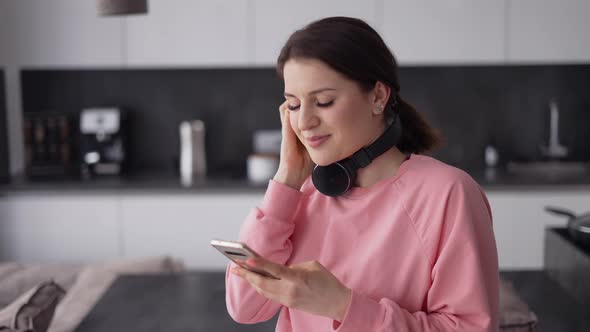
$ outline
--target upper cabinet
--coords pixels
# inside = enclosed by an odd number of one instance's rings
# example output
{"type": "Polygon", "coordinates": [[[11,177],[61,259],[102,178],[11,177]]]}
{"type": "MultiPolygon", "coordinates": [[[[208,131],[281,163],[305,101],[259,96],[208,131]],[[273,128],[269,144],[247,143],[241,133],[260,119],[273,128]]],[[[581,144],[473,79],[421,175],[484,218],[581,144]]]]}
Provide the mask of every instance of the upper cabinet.
{"type": "Polygon", "coordinates": [[[436,1],[418,0],[389,0],[383,2],[382,18],[383,24],[379,32],[396,57],[400,64],[492,63],[504,63],[504,29],[505,1],[469,0],[436,1]]]}
{"type": "Polygon", "coordinates": [[[590,38],[587,34],[590,30],[590,0],[513,0],[509,2],[508,34],[507,53],[509,62],[590,62],[590,38]]]}
{"type": "Polygon", "coordinates": [[[282,47],[291,33],[317,19],[330,16],[350,16],[364,19],[380,33],[401,64],[487,64],[553,62],[590,62],[590,43],[585,35],[590,29],[590,1],[586,0],[460,0],[438,1],[416,0],[327,0],[323,1],[301,0],[296,2],[283,0],[149,0],[149,14],[106,17],[97,16],[96,0],[0,0],[0,66],[79,67],[130,67],[273,66],[282,47]]]}
{"type": "Polygon", "coordinates": [[[267,65],[274,66],[281,48],[291,34],[296,30],[303,27],[314,20],[329,16],[350,16],[362,19],[372,25],[376,25],[376,1],[334,0],[317,1],[309,0],[290,1],[280,0],[255,0],[253,10],[249,19],[254,23],[254,42],[253,46],[254,60],[255,65],[267,65]]]}
{"type": "Polygon", "coordinates": [[[219,66],[246,65],[248,61],[248,47],[250,43],[248,32],[247,16],[248,1],[221,0],[209,1],[179,0],[150,0],[147,15],[128,16],[125,21],[126,29],[126,48],[127,64],[131,66],[219,66]]]}
{"type": "Polygon", "coordinates": [[[11,49],[8,44],[11,37],[10,32],[11,28],[10,25],[13,20],[9,19],[11,16],[9,11],[10,7],[8,1],[0,1],[0,67],[4,67],[9,63],[8,61],[12,54],[11,49]]]}
{"type": "Polygon", "coordinates": [[[123,63],[122,42],[122,18],[98,17],[95,1],[65,0],[2,0],[0,4],[0,41],[1,45],[0,58],[0,65],[39,66],[118,66],[123,63]]]}

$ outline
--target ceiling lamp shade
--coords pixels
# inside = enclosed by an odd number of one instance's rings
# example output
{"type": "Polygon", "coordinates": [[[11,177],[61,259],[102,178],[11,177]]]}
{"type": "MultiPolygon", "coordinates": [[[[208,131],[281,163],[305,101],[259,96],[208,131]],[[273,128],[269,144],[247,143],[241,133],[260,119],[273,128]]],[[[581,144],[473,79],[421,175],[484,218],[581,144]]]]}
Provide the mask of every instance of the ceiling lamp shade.
{"type": "Polygon", "coordinates": [[[147,4],[147,0],[98,0],[98,11],[99,15],[103,16],[118,15],[141,14],[146,14],[148,5],[147,4]]]}

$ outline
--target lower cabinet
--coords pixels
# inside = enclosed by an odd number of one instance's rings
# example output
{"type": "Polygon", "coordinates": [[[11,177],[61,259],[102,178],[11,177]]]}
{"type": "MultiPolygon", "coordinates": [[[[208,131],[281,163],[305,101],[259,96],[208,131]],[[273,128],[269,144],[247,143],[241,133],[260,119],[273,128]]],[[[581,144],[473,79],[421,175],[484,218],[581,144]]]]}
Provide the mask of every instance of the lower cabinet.
{"type": "Polygon", "coordinates": [[[48,263],[55,262],[90,262],[103,260],[118,256],[120,244],[119,237],[118,203],[116,198],[106,196],[88,195],[41,195],[27,194],[0,198],[0,261],[8,261],[48,263]]]}
{"type": "MultiPolygon", "coordinates": [[[[220,270],[226,266],[227,260],[208,244],[212,238],[237,239],[240,227],[252,208],[259,205],[264,193],[222,194],[125,194],[112,196],[95,194],[69,195],[57,193],[52,195],[22,194],[0,198],[0,261],[39,262],[89,262],[127,257],[139,257],[157,255],[169,255],[183,260],[189,269],[220,270]]],[[[501,269],[539,269],[543,267],[544,231],[547,226],[566,226],[566,218],[551,215],[543,210],[546,205],[564,207],[577,213],[590,212],[590,190],[541,190],[537,191],[485,190],[492,208],[495,235],[501,269]]]]}
{"type": "Polygon", "coordinates": [[[132,257],[167,254],[182,259],[188,268],[211,269],[224,269],[228,260],[209,245],[210,240],[214,238],[233,240],[237,239],[240,227],[250,210],[261,202],[263,194],[176,195],[172,194],[168,196],[157,195],[151,196],[126,196],[121,199],[121,236],[123,244],[122,255],[126,257],[132,257]]]}
{"type": "Polygon", "coordinates": [[[546,191],[486,191],[492,210],[495,236],[498,250],[500,269],[543,269],[544,239],[544,231],[547,226],[557,226],[566,227],[567,218],[549,214],[544,210],[544,206],[554,206],[569,209],[578,214],[590,212],[590,190],[580,191],[571,190],[567,191],[546,191]]]}

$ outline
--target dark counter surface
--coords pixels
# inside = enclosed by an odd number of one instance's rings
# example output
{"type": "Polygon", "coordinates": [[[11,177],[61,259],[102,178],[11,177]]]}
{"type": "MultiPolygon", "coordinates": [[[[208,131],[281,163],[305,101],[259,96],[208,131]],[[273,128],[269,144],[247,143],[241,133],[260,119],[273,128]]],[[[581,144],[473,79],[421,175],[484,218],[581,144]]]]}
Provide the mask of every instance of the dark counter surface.
{"type": "Polygon", "coordinates": [[[179,275],[125,275],[118,277],[75,330],[75,332],[101,332],[108,331],[112,332],[127,331],[158,332],[164,331],[171,332],[199,331],[208,332],[227,332],[231,331],[254,332],[273,331],[278,317],[266,322],[252,325],[236,323],[228,314],[225,303],[225,272],[193,272],[179,275]]]}
{"type": "Polygon", "coordinates": [[[192,184],[187,186],[182,185],[178,176],[164,172],[150,172],[130,176],[112,177],[107,177],[84,180],[80,179],[47,179],[31,180],[24,177],[13,177],[10,183],[0,184],[0,194],[10,194],[44,192],[75,193],[133,194],[138,193],[205,193],[210,194],[218,193],[222,194],[233,193],[264,193],[268,183],[252,183],[244,178],[217,176],[194,180],[192,184]]]}
{"type": "Polygon", "coordinates": [[[530,308],[536,315],[538,319],[538,324],[535,331],[540,332],[585,332],[590,331],[590,309],[572,297],[542,270],[525,270],[521,271],[507,271],[501,272],[501,277],[506,280],[510,281],[521,298],[530,308]]]}
{"type": "MultiPolygon", "coordinates": [[[[115,194],[142,193],[146,194],[171,193],[217,193],[221,194],[236,193],[264,193],[267,186],[267,182],[255,184],[242,177],[220,175],[197,180],[190,186],[182,186],[178,175],[163,172],[147,172],[128,176],[87,180],[73,179],[56,179],[30,180],[22,176],[12,178],[9,183],[0,184],[0,194],[37,193],[51,192],[68,193],[94,193],[115,194]]],[[[500,170],[489,172],[482,170],[466,171],[477,181],[484,190],[489,191],[515,190],[520,191],[553,190],[590,190],[590,176],[581,175],[565,177],[550,177],[514,175],[500,170]]]]}
{"type": "MultiPolygon", "coordinates": [[[[193,271],[179,275],[125,275],[118,278],[111,286],[77,328],[75,332],[116,331],[209,331],[249,331],[254,332],[273,331],[276,324],[276,316],[268,322],[252,325],[239,324],[233,321],[227,312],[225,301],[225,272],[201,272],[193,271]]],[[[538,317],[537,332],[590,332],[590,317],[588,308],[582,306],[569,296],[541,270],[528,271],[504,271],[500,273],[502,278],[511,282],[519,295],[538,317]]]]}

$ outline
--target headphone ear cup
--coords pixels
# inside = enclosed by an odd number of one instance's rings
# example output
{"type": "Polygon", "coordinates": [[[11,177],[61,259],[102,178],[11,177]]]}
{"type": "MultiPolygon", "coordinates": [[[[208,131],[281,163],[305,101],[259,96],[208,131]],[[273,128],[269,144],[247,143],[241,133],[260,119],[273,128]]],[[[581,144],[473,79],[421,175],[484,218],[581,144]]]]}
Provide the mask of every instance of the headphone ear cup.
{"type": "Polygon", "coordinates": [[[393,146],[397,145],[401,137],[402,128],[400,122],[399,115],[395,114],[394,121],[378,139],[367,148],[363,148],[352,155],[352,156],[338,162],[327,166],[318,166],[316,165],[312,173],[312,181],[317,190],[325,195],[334,197],[342,195],[356,183],[357,176],[356,171],[360,168],[365,167],[371,163],[373,159],[385,152],[393,146]]]}
{"type": "Polygon", "coordinates": [[[316,166],[312,173],[312,181],[317,190],[321,192],[322,194],[333,197],[339,196],[343,194],[353,186],[356,176],[356,172],[349,167],[346,162],[339,162],[325,166],[316,166]]]}

